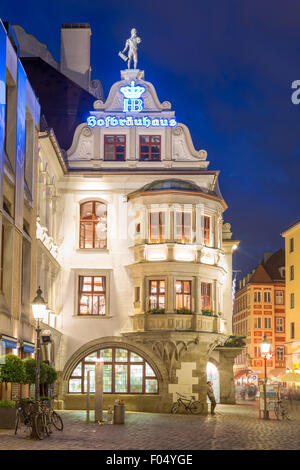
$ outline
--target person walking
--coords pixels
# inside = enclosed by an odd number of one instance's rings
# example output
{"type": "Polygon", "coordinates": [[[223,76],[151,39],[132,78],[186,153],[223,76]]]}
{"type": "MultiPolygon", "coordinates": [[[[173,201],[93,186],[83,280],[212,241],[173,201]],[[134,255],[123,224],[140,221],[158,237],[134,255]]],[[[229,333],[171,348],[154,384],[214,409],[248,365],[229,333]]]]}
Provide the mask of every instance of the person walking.
{"type": "Polygon", "coordinates": [[[214,415],[215,415],[215,412],[214,412],[216,405],[216,401],[213,388],[212,386],[212,382],[208,381],[207,384],[207,395],[211,403],[211,414],[214,415]]]}

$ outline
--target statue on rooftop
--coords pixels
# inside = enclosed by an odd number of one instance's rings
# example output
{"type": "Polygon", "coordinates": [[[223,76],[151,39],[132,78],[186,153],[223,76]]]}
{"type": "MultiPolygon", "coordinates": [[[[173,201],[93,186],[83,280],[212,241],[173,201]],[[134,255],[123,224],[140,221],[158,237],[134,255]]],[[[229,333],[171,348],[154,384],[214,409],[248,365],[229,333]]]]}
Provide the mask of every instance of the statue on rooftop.
{"type": "Polygon", "coordinates": [[[138,52],[138,43],[139,45],[141,41],[141,37],[138,34],[137,30],[135,28],[131,29],[131,37],[128,39],[126,41],[125,47],[122,52],[120,51],[118,55],[126,62],[127,60],[128,69],[130,69],[132,60],[134,61],[134,69],[137,69],[138,55],[137,50],[138,52]],[[124,54],[128,48],[128,57],[124,54]]]}

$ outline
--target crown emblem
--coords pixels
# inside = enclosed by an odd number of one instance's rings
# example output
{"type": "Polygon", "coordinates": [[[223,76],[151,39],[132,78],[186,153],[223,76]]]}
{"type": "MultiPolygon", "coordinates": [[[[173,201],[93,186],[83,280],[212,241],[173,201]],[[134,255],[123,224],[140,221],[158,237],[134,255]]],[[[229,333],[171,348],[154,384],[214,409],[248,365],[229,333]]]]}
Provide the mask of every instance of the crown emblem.
{"type": "Polygon", "coordinates": [[[131,86],[122,87],[121,86],[120,91],[124,96],[126,98],[133,99],[137,99],[141,97],[141,96],[145,91],[145,87],[143,86],[136,86],[136,84],[134,80],[132,80],[130,84],[131,86]]]}

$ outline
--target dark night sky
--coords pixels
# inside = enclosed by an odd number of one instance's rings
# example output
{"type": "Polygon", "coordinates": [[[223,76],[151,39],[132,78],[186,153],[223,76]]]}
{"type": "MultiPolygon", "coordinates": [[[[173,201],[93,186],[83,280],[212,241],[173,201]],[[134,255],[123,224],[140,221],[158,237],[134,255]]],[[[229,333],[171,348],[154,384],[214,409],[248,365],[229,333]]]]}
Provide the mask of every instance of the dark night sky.
{"type": "Polygon", "coordinates": [[[47,45],[55,59],[59,61],[59,31],[62,22],[89,22],[92,29],[92,77],[101,79],[106,96],[111,85],[120,78],[119,70],[125,66],[116,53],[123,48],[131,28],[136,26],[143,39],[139,51],[139,68],[145,69],[145,78],[153,83],[161,101],[170,100],[176,112],[177,120],[188,125],[197,150],[202,148],[208,150],[209,169],[220,169],[220,187],[229,208],[224,215],[225,221],[231,222],[234,237],[241,240],[240,247],[234,258],[234,268],[243,270],[244,274],[254,267],[266,251],[274,251],[284,246],[280,232],[300,217],[300,160],[300,107],[291,103],[291,83],[300,78],[300,0],[225,0],[184,0],[145,0],[141,2],[129,2],[125,0],[22,0],[6,1],[0,0],[0,17],[12,24],[19,24],[47,45]]]}

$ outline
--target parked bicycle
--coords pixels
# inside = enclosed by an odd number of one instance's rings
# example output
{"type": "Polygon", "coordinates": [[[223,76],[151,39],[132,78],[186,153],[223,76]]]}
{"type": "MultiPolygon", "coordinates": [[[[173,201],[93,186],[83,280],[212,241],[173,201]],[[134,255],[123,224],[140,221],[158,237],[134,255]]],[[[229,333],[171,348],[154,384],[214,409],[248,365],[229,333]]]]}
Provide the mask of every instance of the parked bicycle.
{"type": "Polygon", "coordinates": [[[15,430],[15,434],[17,434],[19,428],[23,425],[28,432],[31,436],[35,435],[40,440],[44,439],[44,437],[49,436],[51,431],[48,421],[47,415],[43,409],[39,401],[38,410],[36,408],[36,402],[29,400],[19,400],[16,405],[17,409],[16,415],[15,430]]]}
{"type": "Polygon", "coordinates": [[[185,411],[188,411],[193,414],[198,414],[202,413],[204,409],[204,405],[200,401],[196,401],[194,395],[189,398],[176,392],[178,396],[178,397],[177,401],[173,404],[171,411],[172,414],[176,414],[180,407],[184,407],[185,411]]]}
{"type": "Polygon", "coordinates": [[[283,403],[282,400],[279,399],[275,404],[274,410],[277,420],[290,420],[290,419],[287,408],[287,404],[283,403]]]}
{"type": "Polygon", "coordinates": [[[52,432],[51,427],[54,426],[57,430],[62,431],[64,426],[63,427],[63,423],[62,419],[57,412],[53,410],[52,402],[49,400],[42,400],[41,405],[41,407],[46,416],[47,422],[50,429],[50,432],[52,432]]]}

